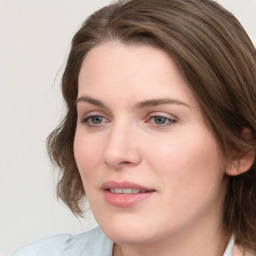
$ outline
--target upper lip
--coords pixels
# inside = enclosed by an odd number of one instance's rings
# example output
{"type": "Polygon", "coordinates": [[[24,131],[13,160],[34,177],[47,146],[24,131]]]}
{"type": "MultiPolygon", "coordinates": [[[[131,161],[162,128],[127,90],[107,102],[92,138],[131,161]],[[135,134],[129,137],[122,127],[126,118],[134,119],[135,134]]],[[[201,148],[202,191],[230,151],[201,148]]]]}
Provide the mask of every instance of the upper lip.
{"type": "Polygon", "coordinates": [[[111,180],[104,182],[102,185],[102,189],[105,190],[116,188],[121,188],[123,189],[128,188],[132,188],[141,190],[150,191],[155,191],[154,189],[138,184],[133,182],[125,181],[118,181],[111,180]]]}

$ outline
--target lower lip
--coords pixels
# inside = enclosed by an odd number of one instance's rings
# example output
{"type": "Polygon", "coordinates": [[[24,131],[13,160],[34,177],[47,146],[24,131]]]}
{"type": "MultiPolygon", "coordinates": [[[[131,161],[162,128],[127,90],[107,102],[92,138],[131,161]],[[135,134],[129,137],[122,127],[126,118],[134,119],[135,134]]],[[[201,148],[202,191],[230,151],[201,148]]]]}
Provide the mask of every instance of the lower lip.
{"type": "Polygon", "coordinates": [[[108,190],[104,190],[104,196],[106,201],[111,205],[118,207],[130,207],[141,201],[150,197],[154,192],[155,191],[143,193],[120,194],[113,193],[108,190]]]}

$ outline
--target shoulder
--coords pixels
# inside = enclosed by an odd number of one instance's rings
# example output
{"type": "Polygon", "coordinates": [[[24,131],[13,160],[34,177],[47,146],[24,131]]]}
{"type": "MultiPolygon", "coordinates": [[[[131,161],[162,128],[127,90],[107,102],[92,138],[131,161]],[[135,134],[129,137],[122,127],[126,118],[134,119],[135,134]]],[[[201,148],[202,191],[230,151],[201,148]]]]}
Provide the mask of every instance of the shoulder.
{"type": "Polygon", "coordinates": [[[56,256],[77,256],[75,255],[84,256],[94,256],[102,255],[111,256],[112,252],[113,242],[107,238],[99,226],[89,231],[73,236],[66,234],[62,234],[43,239],[32,243],[19,249],[9,256],[49,256],[47,255],[56,256]]]}

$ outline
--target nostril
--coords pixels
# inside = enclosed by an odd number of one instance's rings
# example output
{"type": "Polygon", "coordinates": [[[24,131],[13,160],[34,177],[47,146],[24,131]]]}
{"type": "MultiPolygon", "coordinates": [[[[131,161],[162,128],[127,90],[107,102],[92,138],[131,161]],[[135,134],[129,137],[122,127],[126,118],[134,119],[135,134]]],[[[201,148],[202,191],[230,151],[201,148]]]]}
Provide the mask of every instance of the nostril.
{"type": "Polygon", "coordinates": [[[105,152],[103,158],[104,164],[112,169],[119,169],[123,167],[127,167],[134,166],[139,164],[141,160],[141,156],[137,149],[131,148],[133,149],[121,150],[109,150],[105,152]]]}
{"type": "Polygon", "coordinates": [[[120,162],[119,165],[128,165],[132,163],[128,161],[122,161],[124,162],[120,162]]]}
{"type": "Polygon", "coordinates": [[[118,169],[123,166],[131,165],[132,163],[128,161],[122,161],[116,164],[112,164],[107,161],[104,161],[104,163],[108,166],[112,168],[114,168],[118,169]]]}

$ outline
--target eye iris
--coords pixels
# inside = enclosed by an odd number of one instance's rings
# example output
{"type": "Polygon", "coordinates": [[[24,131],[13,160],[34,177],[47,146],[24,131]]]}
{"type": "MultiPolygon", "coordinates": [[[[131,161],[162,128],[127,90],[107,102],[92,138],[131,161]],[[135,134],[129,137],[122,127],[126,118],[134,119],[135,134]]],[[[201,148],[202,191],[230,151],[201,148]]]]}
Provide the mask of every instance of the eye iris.
{"type": "Polygon", "coordinates": [[[100,116],[95,116],[91,118],[91,122],[94,124],[98,124],[102,123],[103,118],[100,116]]]}
{"type": "Polygon", "coordinates": [[[159,116],[158,116],[154,118],[155,123],[158,124],[165,124],[167,120],[167,118],[159,116]]]}

